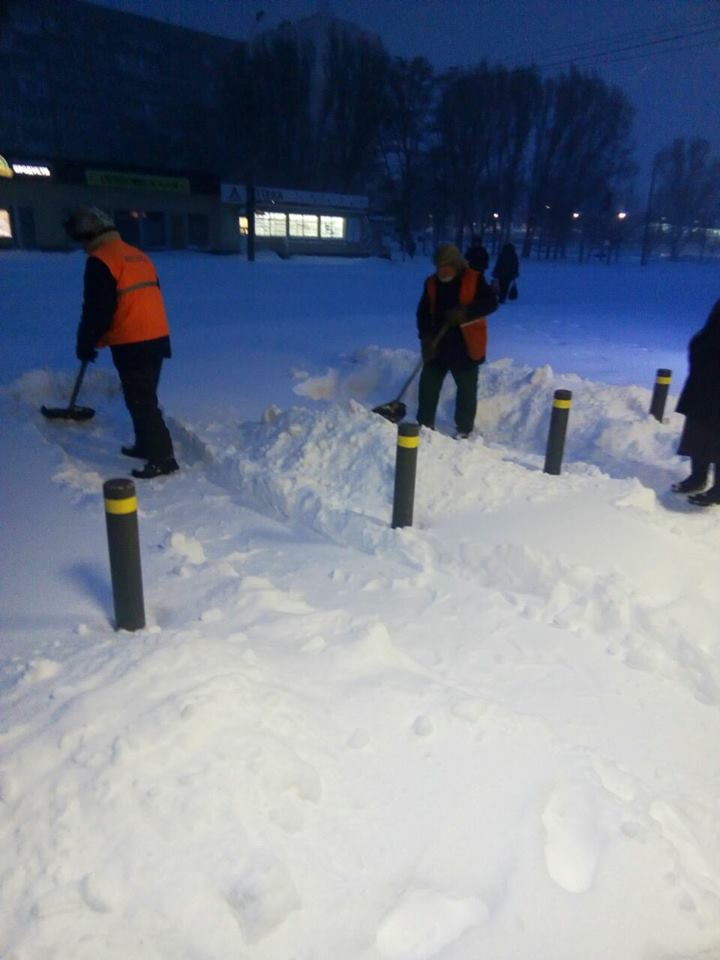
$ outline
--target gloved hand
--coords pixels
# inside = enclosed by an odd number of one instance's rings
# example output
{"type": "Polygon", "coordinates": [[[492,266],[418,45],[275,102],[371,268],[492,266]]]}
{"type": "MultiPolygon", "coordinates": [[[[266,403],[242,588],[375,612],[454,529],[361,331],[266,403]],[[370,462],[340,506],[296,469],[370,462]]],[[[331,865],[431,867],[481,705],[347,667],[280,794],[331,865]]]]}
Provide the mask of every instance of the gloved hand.
{"type": "Polygon", "coordinates": [[[94,362],[98,355],[98,351],[92,347],[88,347],[83,345],[78,344],[76,348],[76,355],[77,359],[83,362],[94,362]]]}
{"type": "Polygon", "coordinates": [[[466,321],[467,317],[465,309],[459,306],[450,309],[445,312],[445,321],[450,327],[458,326],[466,321]]]}
{"type": "Polygon", "coordinates": [[[421,340],[422,359],[425,364],[431,361],[436,357],[437,351],[437,346],[433,343],[433,339],[430,337],[426,337],[421,340]]]}

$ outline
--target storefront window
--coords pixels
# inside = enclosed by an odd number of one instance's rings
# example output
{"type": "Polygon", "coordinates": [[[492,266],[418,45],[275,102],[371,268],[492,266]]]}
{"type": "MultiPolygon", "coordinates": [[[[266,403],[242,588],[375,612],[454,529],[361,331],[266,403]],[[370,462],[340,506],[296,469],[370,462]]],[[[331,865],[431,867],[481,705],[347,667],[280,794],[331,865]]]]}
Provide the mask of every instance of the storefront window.
{"type": "Polygon", "coordinates": [[[273,237],[283,237],[287,235],[287,222],[285,213],[265,212],[256,212],[255,217],[255,230],[256,236],[273,237]]]}
{"type": "Polygon", "coordinates": [[[310,237],[314,238],[318,237],[318,224],[319,218],[317,215],[307,214],[289,213],[290,231],[290,237],[310,237]]]}
{"type": "Polygon", "coordinates": [[[342,239],[344,235],[344,227],[345,221],[343,217],[335,216],[320,216],[320,235],[322,238],[337,239],[342,239]]]}
{"type": "Polygon", "coordinates": [[[5,209],[0,209],[0,239],[12,239],[13,234],[12,233],[10,214],[9,210],[5,209]]]}

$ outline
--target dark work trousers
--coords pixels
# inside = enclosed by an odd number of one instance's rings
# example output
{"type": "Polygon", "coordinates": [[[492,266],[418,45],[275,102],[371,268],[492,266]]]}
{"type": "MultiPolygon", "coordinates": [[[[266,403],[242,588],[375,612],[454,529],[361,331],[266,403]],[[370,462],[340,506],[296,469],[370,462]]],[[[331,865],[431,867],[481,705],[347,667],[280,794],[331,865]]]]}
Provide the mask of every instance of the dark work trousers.
{"type": "Polygon", "coordinates": [[[448,371],[453,376],[457,389],[455,408],[455,423],[459,433],[471,433],[474,426],[477,404],[478,364],[474,363],[460,366],[449,367],[437,360],[424,363],[419,381],[419,403],[417,419],[420,424],[430,427],[434,427],[437,406],[442,386],[448,371]]]}
{"type": "Polygon", "coordinates": [[[161,464],[174,456],[172,441],[158,404],[157,391],[163,360],[161,357],[144,359],[143,362],[120,360],[115,356],[113,359],[120,378],[126,405],[131,417],[135,433],[135,445],[150,463],[161,464]]]}

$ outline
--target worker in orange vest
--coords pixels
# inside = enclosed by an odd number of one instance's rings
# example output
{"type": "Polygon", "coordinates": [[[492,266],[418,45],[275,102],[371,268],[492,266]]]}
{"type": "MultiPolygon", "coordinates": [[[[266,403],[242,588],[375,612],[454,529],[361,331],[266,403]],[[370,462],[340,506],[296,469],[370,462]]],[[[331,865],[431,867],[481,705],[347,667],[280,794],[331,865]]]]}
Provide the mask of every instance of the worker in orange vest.
{"type": "Polygon", "coordinates": [[[486,359],[487,336],[486,317],[497,309],[497,296],[478,271],[472,270],[458,248],[451,244],[443,244],[437,248],[434,259],[436,272],[427,278],[417,310],[417,325],[424,361],[419,384],[419,404],[417,419],[420,424],[434,429],[437,405],[443,383],[448,372],[453,376],[457,390],[454,414],[457,438],[468,438],[474,427],[477,405],[478,369],[486,359]]]}
{"type": "Polygon", "coordinates": [[[84,278],[84,294],[81,318],[77,333],[76,356],[83,361],[95,361],[98,347],[109,346],[121,383],[125,402],[133,423],[135,438],[133,445],[120,448],[125,455],[146,460],[144,468],[131,470],[134,478],[149,479],[179,470],[175,459],[172,441],[158,404],[157,391],[163,360],[171,356],[169,330],[157,273],[150,259],[140,250],[122,241],[111,216],[96,207],[85,207],[74,211],[64,224],[67,235],[74,241],[82,244],[87,254],[84,278]]]}

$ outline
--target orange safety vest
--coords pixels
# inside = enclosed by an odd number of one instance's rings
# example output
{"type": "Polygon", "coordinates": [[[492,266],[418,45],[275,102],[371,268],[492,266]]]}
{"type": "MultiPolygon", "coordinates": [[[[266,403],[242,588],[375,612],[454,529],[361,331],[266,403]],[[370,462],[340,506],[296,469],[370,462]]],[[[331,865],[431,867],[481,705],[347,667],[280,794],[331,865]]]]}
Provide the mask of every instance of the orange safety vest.
{"type": "MultiPolygon", "coordinates": [[[[479,317],[461,324],[460,328],[469,357],[474,360],[479,361],[485,358],[487,347],[487,321],[485,317],[479,317]]],[[[476,291],[479,272],[468,268],[462,273],[459,297],[459,305],[465,306],[473,301],[476,291]]],[[[434,273],[426,280],[426,289],[429,301],[431,316],[435,320],[437,299],[438,279],[434,273]]]]}
{"type": "Polygon", "coordinates": [[[98,346],[112,346],[152,340],[169,335],[169,329],[158,278],[151,260],[140,250],[119,239],[109,241],[91,252],[90,256],[97,257],[108,267],[116,282],[117,302],[110,328],[100,340],[98,346]]]}

